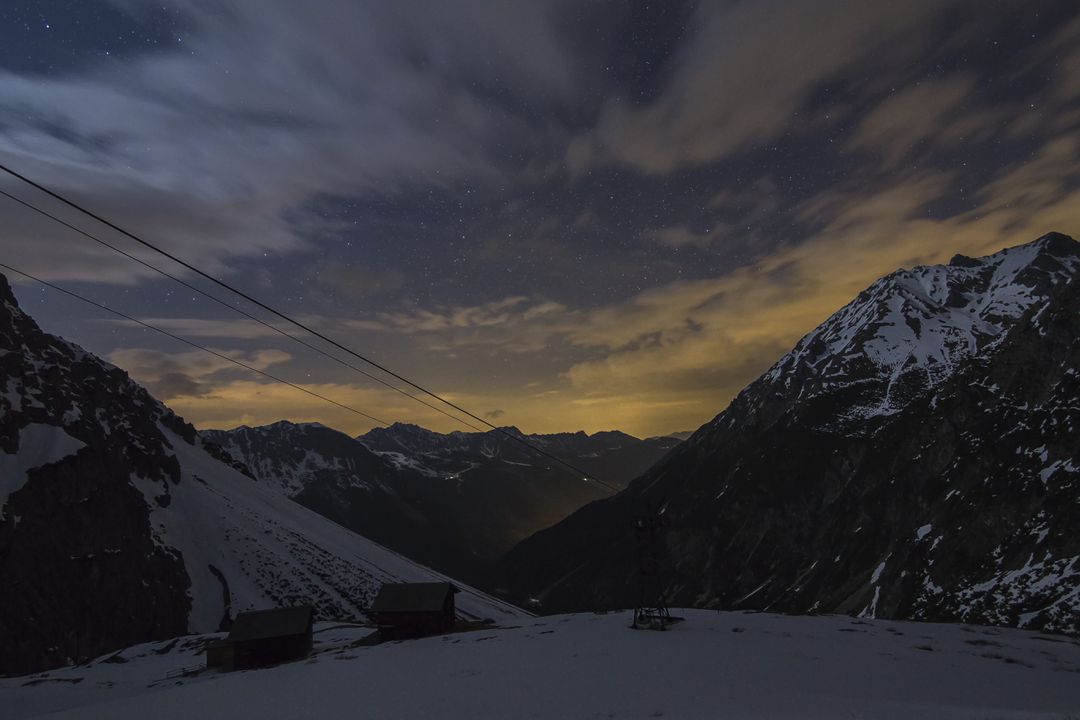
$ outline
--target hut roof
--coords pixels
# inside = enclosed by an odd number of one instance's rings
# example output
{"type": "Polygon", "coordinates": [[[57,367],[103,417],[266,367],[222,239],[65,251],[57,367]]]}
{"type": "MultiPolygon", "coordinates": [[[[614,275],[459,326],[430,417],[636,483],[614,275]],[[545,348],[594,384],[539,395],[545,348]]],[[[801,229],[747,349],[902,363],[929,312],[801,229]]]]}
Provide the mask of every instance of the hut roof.
{"type": "Polygon", "coordinates": [[[258,640],[262,639],[295,635],[307,633],[311,628],[314,617],[314,608],[307,606],[290,607],[240,613],[233,624],[228,638],[229,642],[258,640]]]}
{"type": "Polygon", "coordinates": [[[384,583],[371,607],[371,612],[429,612],[442,611],[448,594],[459,592],[459,589],[449,582],[434,582],[430,583],[384,583]]]}

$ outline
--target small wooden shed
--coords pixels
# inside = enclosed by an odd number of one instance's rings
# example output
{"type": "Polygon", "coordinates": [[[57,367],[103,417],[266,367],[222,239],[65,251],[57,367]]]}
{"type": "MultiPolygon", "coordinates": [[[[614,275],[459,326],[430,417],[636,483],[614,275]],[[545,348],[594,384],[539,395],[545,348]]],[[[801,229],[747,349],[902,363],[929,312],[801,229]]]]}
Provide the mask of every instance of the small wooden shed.
{"type": "Polygon", "coordinates": [[[307,605],[240,613],[233,624],[229,636],[224,640],[207,647],[207,667],[221,667],[227,670],[263,667],[305,657],[312,651],[313,639],[314,609],[307,605]]]}
{"type": "Polygon", "coordinates": [[[370,610],[383,638],[392,639],[423,636],[446,632],[454,628],[455,620],[455,594],[460,590],[448,581],[427,583],[387,583],[382,586],[370,610]]]}

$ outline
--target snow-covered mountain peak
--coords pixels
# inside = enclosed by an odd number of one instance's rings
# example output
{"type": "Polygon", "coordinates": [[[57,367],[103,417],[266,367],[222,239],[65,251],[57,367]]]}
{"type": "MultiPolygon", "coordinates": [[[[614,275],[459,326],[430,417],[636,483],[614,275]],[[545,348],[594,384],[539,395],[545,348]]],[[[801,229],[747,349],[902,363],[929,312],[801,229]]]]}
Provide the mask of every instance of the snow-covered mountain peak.
{"type": "Polygon", "coordinates": [[[285,430],[304,429],[314,428],[317,429],[324,429],[328,427],[318,422],[296,422],[285,419],[281,419],[265,427],[278,428],[285,430]]]}
{"type": "Polygon", "coordinates": [[[826,396],[851,398],[837,419],[840,427],[871,417],[895,413],[913,397],[951,376],[960,362],[977,355],[999,340],[1029,309],[1045,302],[1057,287],[1061,287],[1080,272],[1080,244],[1066,236],[1052,232],[1031,243],[1007,249],[983,258],[954,257],[948,265],[921,266],[900,270],[878,280],[805,337],[760,380],[770,396],[805,402],[826,396]]]}
{"type": "Polygon", "coordinates": [[[453,432],[447,435],[436,432],[411,423],[396,422],[387,427],[375,427],[366,434],[355,438],[361,442],[374,441],[394,444],[410,450],[424,451],[434,447],[440,447],[445,446],[449,438],[453,438],[462,433],[453,432]]]}
{"type": "Polygon", "coordinates": [[[246,433],[257,432],[261,433],[292,434],[314,432],[318,433],[325,432],[332,432],[343,435],[341,432],[318,422],[294,422],[286,419],[282,419],[266,425],[258,426],[241,425],[230,430],[212,430],[213,433],[246,433]]]}
{"type": "Polygon", "coordinates": [[[380,460],[356,440],[345,433],[316,422],[302,423],[281,420],[268,425],[253,427],[243,426],[230,430],[203,430],[200,434],[204,440],[224,449],[230,457],[241,462],[261,481],[290,497],[302,491],[309,482],[321,472],[334,472],[348,479],[351,485],[368,485],[377,476],[393,473],[391,466],[380,460]]]}

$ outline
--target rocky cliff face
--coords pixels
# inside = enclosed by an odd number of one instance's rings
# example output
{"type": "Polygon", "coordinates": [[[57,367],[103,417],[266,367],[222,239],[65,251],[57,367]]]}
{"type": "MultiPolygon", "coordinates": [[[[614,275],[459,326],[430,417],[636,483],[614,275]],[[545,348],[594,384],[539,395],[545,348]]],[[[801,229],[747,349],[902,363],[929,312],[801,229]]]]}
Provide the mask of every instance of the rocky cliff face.
{"type": "MultiPolygon", "coordinates": [[[[323,618],[357,617],[384,580],[440,580],[438,575],[352,533],[256,482],[224,450],[202,442],[193,429],[118,369],[59,338],[45,333],[19,308],[4,277],[0,278],[0,674],[28,672],[84,659],[147,640],[216,630],[238,611],[304,602],[315,606],[323,618]]],[[[459,596],[458,607],[475,618],[515,611],[468,592],[459,596]]]]}
{"type": "Polygon", "coordinates": [[[673,604],[1004,624],[1066,632],[1080,632],[1080,434],[1080,250],[1073,240],[1054,234],[983,259],[955,258],[950,265],[901,271],[879,281],[810,334],[712,421],[619,496],[587,506],[564,522],[521,543],[500,563],[502,588],[520,601],[535,600],[546,610],[634,605],[636,591],[631,519],[635,513],[659,506],[667,525],[667,597],[673,604]]]}
{"type": "Polygon", "coordinates": [[[144,479],[152,503],[165,508],[182,474],[163,434],[164,427],[190,440],[195,430],[155,401],[120,370],[42,332],[17,306],[6,280],[0,277],[0,446],[3,475],[0,486],[0,628],[4,648],[0,655],[0,672],[55,665],[151,637],[164,637],[186,632],[191,603],[188,580],[180,554],[156,541],[149,519],[146,495],[129,480],[133,475],[144,479]]]}

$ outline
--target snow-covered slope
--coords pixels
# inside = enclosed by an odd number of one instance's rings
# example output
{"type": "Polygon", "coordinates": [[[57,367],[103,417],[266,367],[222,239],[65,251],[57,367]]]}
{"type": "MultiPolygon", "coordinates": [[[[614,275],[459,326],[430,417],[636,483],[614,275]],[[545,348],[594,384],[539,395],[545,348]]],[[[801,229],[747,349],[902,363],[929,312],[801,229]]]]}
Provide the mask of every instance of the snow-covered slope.
{"type": "MultiPolygon", "coordinates": [[[[302,603],[314,604],[323,618],[355,618],[366,608],[383,582],[424,581],[448,578],[415,563],[332,522],[209,456],[198,444],[191,444],[165,430],[181,469],[181,480],[171,491],[172,500],[167,507],[152,507],[150,518],[157,541],[180,552],[193,585],[189,592],[193,604],[188,627],[193,633],[217,629],[224,612],[302,603]],[[232,607],[222,607],[226,591],[232,607]]],[[[502,620],[526,615],[517,609],[464,586],[457,598],[458,613],[473,619],[492,618],[502,620]]],[[[132,479],[150,501],[155,488],[138,478],[132,479]]]]}
{"type": "MultiPolygon", "coordinates": [[[[423,580],[442,577],[318,515],[244,474],[222,450],[203,442],[192,428],[118,369],[59,338],[44,333],[18,306],[4,278],[0,278],[0,566],[0,674],[53,666],[148,639],[216,630],[236,611],[303,602],[313,604],[323,618],[355,618],[385,580],[423,580]]],[[[458,607],[472,617],[515,617],[521,612],[466,588],[458,607]]]]}
{"type": "Polygon", "coordinates": [[[1080,708],[1080,645],[1076,641],[1020,631],[979,627],[856,620],[832,616],[804,617],[680,610],[686,621],[665,632],[631,631],[627,613],[552,616],[522,621],[519,625],[392,644],[354,646],[369,630],[321,625],[317,629],[315,654],[311,659],[264,670],[230,673],[206,672],[190,677],[166,679],[166,673],[200,663],[198,638],[139,646],[89,664],[37,676],[0,681],[0,703],[11,720],[21,720],[57,710],[56,718],[127,718],[255,717],[273,719],[358,717],[409,719],[501,718],[739,719],[1006,720],[1069,720],[1080,708]]]}

